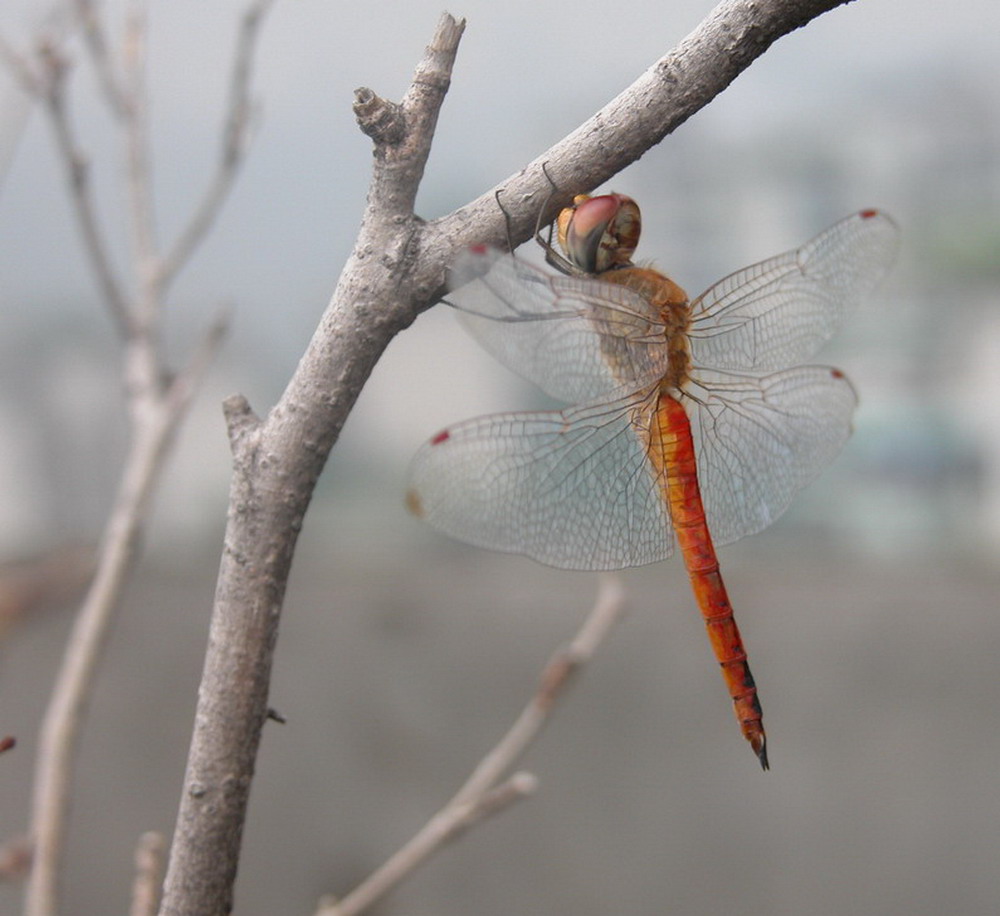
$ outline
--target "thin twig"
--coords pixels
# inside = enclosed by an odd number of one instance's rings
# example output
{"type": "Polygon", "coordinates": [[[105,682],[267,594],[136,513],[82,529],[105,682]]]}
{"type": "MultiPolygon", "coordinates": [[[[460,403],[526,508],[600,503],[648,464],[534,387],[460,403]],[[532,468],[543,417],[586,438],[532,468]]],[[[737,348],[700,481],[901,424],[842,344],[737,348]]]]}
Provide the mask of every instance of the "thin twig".
{"type": "Polygon", "coordinates": [[[148,128],[148,101],[146,93],[146,41],[147,21],[144,9],[132,2],[126,16],[124,49],[126,98],[122,111],[128,166],[126,170],[133,258],[138,276],[138,317],[147,333],[155,333],[153,326],[159,310],[159,266],[153,214],[153,187],[148,128]]]}
{"type": "MultiPolygon", "coordinates": [[[[221,315],[207,330],[182,372],[170,374],[157,335],[164,304],[157,276],[144,90],[143,21],[133,14],[128,26],[128,86],[111,81],[114,68],[96,20],[85,20],[94,64],[106,71],[106,96],[123,120],[131,193],[131,221],[134,235],[133,282],[136,298],[130,298],[115,273],[98,225],[85,160],[75,141],[65,102],[66,63],[49,43],[38,52],[44,79],[39,85],[55,130],[57,148],[70,176],[71,193],[88,253],[123,341],[123,377],[130,423],[130,443],[114,504],[103,534],[95,576],[77,616],[41,727],[33,793],[31,826],[32,862],[26,897],[27,916],[54,916],[58,912],[59,888],[74,764],[85,714],[127,579],[135,564],[151,501],[168,453],[195,391],[224,334],[226,319],[221,315]]],[[[144,895],[141,912],[152,913],[157,905],[155,896],[144,895]]],[[[88,0],[78,0],[78,8],[89,17],[94,13],[88,0]]]]}
{"type": "Polygon", "coordinates": [[[484,756],[467,781],[444,807],[437,812],[411,840],[359,885],[339,901],[328,897],[321,900],[314,916],[357,916],[392,890],[435,852],[474,824],[532,793],[538,783],[529,773],[516,773],[504,781],[504,777],[537,736],[548,720],[554,705],[571,681],[571,677],[593,654],[623,613],[625,602],[625,593],[618,576],[602,575],[595,605],[571,643],[555,652],[544,668],[534,695],[510,729],[490,752],[484,756]]]}
{"type": "Polygon", "coordinates": [[[128,109],[128,98],[121,81],[115,71],[115,63],[108,49],[108,44],[103,27],[93,0],[74,0],[73,4],[90,58],[106,100],[112,112],[118,117],[123,117],[128,109]]]}
{"type": "Polygon", "coordinates": [[[30,916],[51,916],[58,912],[58,893],[73,769],[81,728],[116,610],[120,603],[123,587],[137,553],[140,534],[167,443],[180,418],[164,416],[150,426],[133,431],[133,439],[116,500],[103,537],[94,581],[76,618],[43,721],[39,740],[32,808],[33,865],[28,886],[26,913],[30,916]]]}
{"type": "Polygon", "coordinates": [[[625,598],[620,579],[616,576],[609,574],[601,577],[598,597],[594,608],[570,644],[553,655],[543,670],[537,691],[530,702],[505,736],[483,760],[456,795],[458,802],[464,802],[479,796],[487,787],[494,785],[533,740],[545,722],[553,705],[569,683],[572,675],[587,662],[622,613],[625,598]]]}
{"type": "Polygon", "coordinates": [[[158,908],[164,868],[164,857],[166,846],[165,839],[161,833],[151,831],[143,834],[138,842],[134,857],[135,867],[130,910],[130,916],[155,916],[158,908]]]}
{"type": "MultiPolygon", "coordinates": [[[[8,93],[3,103],[4,109],[2,131],[0,131],[0,193],[1,195],[19,143],[26,129],[35,99],[33,95],[23,92],[8,93]]],[[[16,54],[0,35],[0,61],[4,62],[13,71],[18,66],[16,54]]],[[[29,74],[19,76],[15,74],[15,80],[20,86],[26,79],[30,82],[31,78],[29,74]]]]}
{"type": "MultiPolygon", "coordinates": [[[[33,103],[38,102],[44,95],[44,76],[25,55],[17,51],[12,43],[0,34],[0,61],[12,75],[22,94],[20,98],[4,100],[9,110],[4,127],[5,136],[0,143],[0,190],[3,185],[15,153],[18,142],[26,127],[33,103]]],[[[55,46],[69,29],[69,18],[62,7],[55,7],[46,18],[48,24],[46,29],[49,43],[55,46]]]]}
{"type": "Polygon", "coordinates": [[[262,21],[275,0],[253,0],[242,19],[232,72],[219,158],[215,173],[186,227],[180,234],[160,264],[160,281],[164,289],[190,257],[216,218],[229,192],[244,157],[249,129],[251,108],[250,91],[254,53],[262,21]]]}
{"type": "Polygon", "coordinates": [[[134,319],[130,310],[127,296],[113,266],[106,241],[99,225],[89,177],[89,163],[77,144],[66,109],[65,90],[66,63],[52,45],[43,45],[38,54],[47,76],[42,84],[45,91],[43,97],[54,131],[58,151],[67,171],[70,187],[70,195],[86,251],[117,329],[124,338],[130,337],[134,329],[134,319]]]}

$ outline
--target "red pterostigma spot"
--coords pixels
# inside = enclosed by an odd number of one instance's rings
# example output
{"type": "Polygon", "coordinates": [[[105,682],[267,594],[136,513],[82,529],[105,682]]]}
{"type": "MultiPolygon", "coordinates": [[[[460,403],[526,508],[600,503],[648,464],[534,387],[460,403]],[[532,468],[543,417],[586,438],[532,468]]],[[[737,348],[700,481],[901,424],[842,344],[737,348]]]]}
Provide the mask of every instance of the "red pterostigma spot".
{"type": "Polygon", "coordinates": [[[430,445],[437,445],[446,441],[450,438],[450,434],[448,430],[443,430],[435,435],[430,441],[430,445]]]}

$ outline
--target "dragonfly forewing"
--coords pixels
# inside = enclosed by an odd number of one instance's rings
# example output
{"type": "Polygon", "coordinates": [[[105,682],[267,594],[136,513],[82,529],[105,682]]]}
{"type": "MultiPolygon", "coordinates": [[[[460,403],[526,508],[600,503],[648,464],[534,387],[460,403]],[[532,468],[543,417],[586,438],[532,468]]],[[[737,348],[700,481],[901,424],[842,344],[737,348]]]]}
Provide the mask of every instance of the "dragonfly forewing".
{"type": "Polygon", "coordinates": [[[521,261],[485,246],[466,251],[455,265],[450,280],[449,302],[459,310],[461,322],[474,338],[499,361],[558,400],[573,404],[622,398],[655,383],[666,373],[668,359],[663,322],[645,299],[624,288],[588,279],[548,275],[521,261]]]}
{"type": "Polygon", "coordinates": [[[796,365],[813,357],[841,326],[860,301],[880,283],[894,261],[898,248],[898,228],[892,219],[879,211],[867,210],[845,218],[799,248],[747,267],[720,280],[692,302],[692,319],[689,337],[693,364],[697,366],[734,371],[768,371],[796,365]]]}

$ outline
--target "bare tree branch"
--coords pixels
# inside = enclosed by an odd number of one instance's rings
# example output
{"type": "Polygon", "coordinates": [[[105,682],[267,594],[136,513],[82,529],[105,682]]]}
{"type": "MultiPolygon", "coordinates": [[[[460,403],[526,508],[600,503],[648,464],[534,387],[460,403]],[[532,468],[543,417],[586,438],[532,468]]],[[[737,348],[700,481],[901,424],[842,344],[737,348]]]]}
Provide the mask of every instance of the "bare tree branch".
{"type": "Polygon", "coordinates": [[[94,0],[73,0],[73,7],[80,24],[86,47],[107,103],[114,114],[123,118],[129,106],[128,95],[115,69],[115,63],[109,50],[103,24],[98,16],[94,0]]]}
{"type": "Polygon", "coordinates": [[[33,863],[28,886],[26,913],[30,916],[51,916],[58,911],[58,889],[75,757],[85,713],[122,591],[135,559],[152,492],[180,416],[153,408],[143,424],[134,430],[125,470],[102,542],[94,581],[76,618],[41,729],[32,805],[33,863]]]}
{"type": "Polygon", "coordinates": [[[498,191],[510,218],[509,237],[514,246],[532,238],[541,211],[541,223],[549,222],[578,193],[593,190],[639,158],[727,88],[732,81],[779,38],[803,26],[821,14],[853,0],[758,0],[752,3],[724,0],[676,48],[649,67],[637,80],[585,122],[522,169],[460,209],[428,224],[424,245],[437,245],[437,231],[444,246],[457,234],[460,248],[475,242],[507,248],[508,229],[495,203],[498,191]],[[556,186],[556,193],[542,169],[543,165],[556,186]]]}
{"type": "Polygon", "coordinates": [[[254,0],[243,15],[234,60],[219,159],[217,169],[191,219],[160,264],[160,283],[165,288],[198,246],[218,214],[230,190],[244,157],[250,126],[251,104],[249,89],[256,43],[262,21],[275,0],[254,0]]]}
{"type": "Polygon", "coordinates": [[[556,702],[565,691],[578,669],[589,660],[624,610],[625,595],[619,577],[610,574],[602,576],[595,605],[571,643],[553,654],[543,670],[537,690],[519,717],[498,744],[482,759],[466,782],[446,805],[402,848],[339,902],[328,897],[321,902],[314,916],[357,916],[394,888],[436,851],[475,824],[533,792],[538,784],[531,774],[519,772],[505,779],[506,774],[537,736],[546,723],[556,702]]]}
{"type": "MultiPolygon", "coordinates": [[[[358,239],[315,334],[279,402],[261,422],[255,419],[243,399],[232,399],[226,407],[234,458],[229,514],[195,724],[161,911],[164,916],[224,913],[230,911],[240,843],[261,729],[267,715],[267,694],[284,593],[298,534],[319,473],[368,375],[391,338],[440,296],[447,267],[464,244],[505,240],[504,220],[490,192],[446,217],[425,224],[411,210],[464,24],[444,15],[398,110],[366,90],[359,94],[363,127],[376,138],[373,176],[358,239]]],[[[560,190],[544,215],[549,216],[574,193],[589,190],[638,157],[720,92],[776,39],[838,4],[841,0],[725,0],[689,37],[594,117],[503,185],[514,244],[531,237],[540,206],[552,190],[540,166],[546,163],[560,190]]]]}
{"type": "MultiPolygon", "coordinates": [[[[230,911],[249,788],[261,730],[267,715],[267,695],[278,622],[296,538],[313,488],[333,441],[325,414],[336,401],[330,399],[336,388],[309,372],[295,375],[280,402],[264,421],[251,427],[246,402],[226,402],[235,456],[228,525],[191,748],[165,886],[162,914],[216,914],[230,911]],[[268,471],[261,477],[251,467],[262,463],[268,471]],[[313,455],[303,464],[290,455],[313,455]],[[327,404],[327,411],[315,411],[316,404],[327,404]],[[240,519],[256,519],[249,527],[240,519]]],[[[408,247],[416,228],[408,211],[429,150],[434,126],[463,26],[445,15],[419,69],[425,81],[407,110],[408,136],[400,146],[377,148],[373,186],[355,259],[397,264],[413,256],[408,247]],[[390,225],[396,237],[387,248],[376,248],[373,232],[377,221],[382,237],[390,225]]],[[[327,326],[334,314],[329,309],[305,359],[328,359],[331,340],[346,334],[340,345],[356,346],[358,329],[327,326]]]]}
{"type": "Polygon", "coordinates": [[[89,163],[77,144],[66,108],[65,85],[68,65],[53,45],[44,43],[38,52],[45,74],[42,84],[43,98],[55,135],[57,148],[67,171],[70,187],[70,195],[88,257],[95,271],[104,299],[119,332],[123,337],[129,337],[134,331],[134,317],[130,312],[126,293],[112,263],[106,240],[100,228],[89,180],[89,163]]]}
{"type": "Polygon", "coordinates": [[[153,333],[152,324],[156,317],[159,295],[158,273],[159,269],[153,211],[153,185],[147,120],[148,110],[145,81],[146,71],[146,37],[147,21],[144,10],[133,2],[128,9],[125,26],[124,58],[127,90],[120,105],[120,117],[124,126],[127,155],[127,184],[133,259],[138,277],[137,317],[148,333],[153,333]]]}
{"type": "MultiPolygon", "coordinates": [[[[41,727],[33,793],[30,835],[32,861],[24,909],[28,916],[55,916],[59,907],[59,888],[74,764],[84,718],[125,584],[138,558],[140,538],[167,455],[193,396],[226,331],[225,315],[213,321],[181,372],[171,373],[162,351],[159,328],[164,307],[161,262],[155,241],[152,183],[146,125],[144,19],[138,7],[131,7],[126,32],[126,64],[120,81],[91,0],[76,0],[91,56],[100,75],[108,104],[123,127],[130,195],[130,220],[134,244],[131,282],[127,287],[117,274],[98,222],[89,180],[87,162],[76,141],[66,105],[65,88],[68,65],[51,41],[42,43],[37,54],[38,74],[5,52],[23,86],[43,99],[54,129],[58,151],[69,174],[71,195],[88,253],[123,344],[123,379],[130,426],[130,444],[115,500],[102,537],[94,578],[77,616],[41,727]]],[[[184,264],[210,224],[209,218],[171,267],[171,276],[184,264]]],[[[251,44],[241,47],[243,80],[249,80],[251,44]]],[[[147,894],[135,904],[150,913],[158,906],[157,894],[147,894]]],[[[251,11],[264,9],[271,0],[254,0],[251,11]]],[[[233,133],[231,114],[226,122],[226,137],[233,133]]],[[[148,869],[144,881],[160,884],[148,869]]],[[[230,158],[238,162],[242,149],[237,149],[230,158]]]]}

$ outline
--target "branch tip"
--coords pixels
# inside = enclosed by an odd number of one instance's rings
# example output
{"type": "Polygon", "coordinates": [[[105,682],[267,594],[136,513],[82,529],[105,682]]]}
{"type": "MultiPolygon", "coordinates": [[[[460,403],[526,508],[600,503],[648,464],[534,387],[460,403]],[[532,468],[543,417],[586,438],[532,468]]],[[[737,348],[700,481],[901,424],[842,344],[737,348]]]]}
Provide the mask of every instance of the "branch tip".
{"type": "Polygon", "coordinates": [[[231,447],[234,449],[245,436],[260,425],[260,420],[254,412],[245,396],[241,394],[236,394],[224,399],[222,406],[231,447]]]}
{"type": "Polygon", "coordinates": [[[535,793],[538,789],[540,785],[540,779],[534,774],[527,771],[518,771],[509,778],[509,784],[513,790],[522,796],[527,796],[535,793]]]}
{"type": "Polygon", "coordinates": [[[414,90],[419,86],[426,86],[434,90],[434,99],[430,104],[435,118],[449,86],[458,48],[465,28],[465,19],[457,20],[448,13],[444,13],[439,20],[432,38],[415,70],[413,82],[404,102],[404,107],[409,108],[407,103],[413,96],[414,90]]]}
{"type": "Polygon", "coordinates": [[[466,27],[466,18],[456,18],[446,11],[440,15],[430,47],[443,50],[453,50],[457,48],[466,27]]]}

